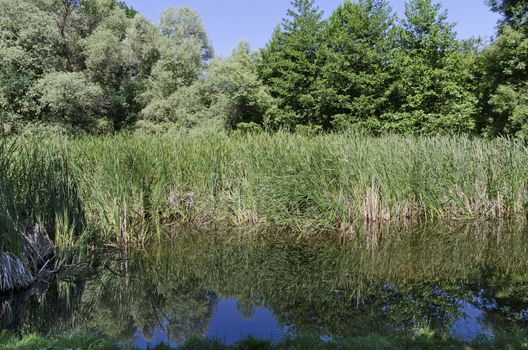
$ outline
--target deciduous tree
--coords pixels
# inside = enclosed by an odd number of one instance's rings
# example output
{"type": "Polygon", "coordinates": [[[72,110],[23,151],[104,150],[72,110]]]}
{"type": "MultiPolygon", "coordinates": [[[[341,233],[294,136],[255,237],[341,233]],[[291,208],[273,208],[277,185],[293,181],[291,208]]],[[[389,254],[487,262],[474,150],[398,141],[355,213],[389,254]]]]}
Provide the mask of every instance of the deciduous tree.
{"type": "Polygon", "coordinates": [[[479,102],[478,125],[480,130],[489,136],[500,135],[515,135],[528,138],[528,30],[516,29],[509,26],[503,26],[500,35],[492,45],[484,50],[479,61],[478,79],[480,83],[479,88],[479,102]]]}
{"type": "Polygon", "coordinates": [[[32,118],[31,101],[28,95],[29,89],[44,75],[55,70],[61,70],[64,66],[64,61],[60,54],[62,39],[52,16],[39,8],[32,2],[24,0],[17,1],[9,0],[0,0],[0,92],[3,107],[1,113],[5,120],[25,119],[32,118]]]}
{"type": "Polygon", "coordinates": [[[510,26],[518,27],[523,26],[528,24],[528,0],[486,0],[492,10],[503,15],[502,22],[510,26]]]}

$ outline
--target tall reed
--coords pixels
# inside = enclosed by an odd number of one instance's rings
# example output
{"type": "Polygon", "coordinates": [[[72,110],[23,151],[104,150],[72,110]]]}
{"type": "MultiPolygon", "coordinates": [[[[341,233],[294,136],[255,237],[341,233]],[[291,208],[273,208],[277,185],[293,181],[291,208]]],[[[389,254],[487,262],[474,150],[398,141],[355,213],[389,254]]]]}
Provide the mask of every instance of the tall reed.
{"type": "Polygon", "coordinates": [[[122,236],[135,225],[148,222],[160,223],[191,222],[200,224],[257,225],[275,229],[292,229],[300,232],[345,231],[366,224],[407,224],[427,220],[520,218],[526,216],[528,199],[528,148],[519,141],[502,139],[491,140],[473,139],[463,136],[410,137],[386,136],[376,138],[354,134],[341,134],[307,137],[285,133],[229,136],[221,134],[187,135],[183,133],[157,137],[121,135],[111,137],[78,139],[67,143],[69,156],[75,168],[82,198],[90,221],[104,231],[122,236]]]}
{"type": "MultiPolygon", "coordinates": [[[[429,220],[476,219],[521,219],[526,217],[528,202],[528,148],[521,141],[502,139],[491,140],[475,139],[464,136],[406,137],[388,135],[377,138],[355,134],[334,134],[309,137],[279,132],[275,134],[238,135],[212,134],[175,134],[152,137],[122,134],[114,136],[51,141],[19,140],[15,152],[4,144],[0,158],[0,171],[9,175],[3,175],[1,195],[12,199],[2,202],[14,208],[4,208],[0,219],[5,227],[12,227],[11,221],[26,225],[42,222],[51,235],[57,232],[67,241],[86,224],[95,229],[103,240],[111,242],[129,242],[136,239],[143,240],[162,226],[183,223],[201,225],[252,226],[298,233],[373,230],[389,225],[408,225],[429,220]]],[[[15,236],[17,230],[10,228],[3,230],[15,236]]]]}
{"type": "Polygon", "coordinates": [[[80,235],[84,226],[84,215],[75,182],[70,173],[65,148],[56,143],[48,143],[42,140],[2,139],[0,143],[0,291],[28,286],[32,279],[32,273],[38,271],[48,259],[52,259],[55,251],[53,243],[64,241],[63,232],[73,232],[80,235]]]}

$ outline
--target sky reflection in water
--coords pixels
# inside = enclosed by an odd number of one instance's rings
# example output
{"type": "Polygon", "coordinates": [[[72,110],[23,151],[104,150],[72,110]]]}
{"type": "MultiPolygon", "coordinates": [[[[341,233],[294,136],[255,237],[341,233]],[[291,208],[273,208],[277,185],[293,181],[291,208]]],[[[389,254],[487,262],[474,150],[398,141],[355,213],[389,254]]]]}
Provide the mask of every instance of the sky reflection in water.
{"type": "MultiPolygon", "coordinates": [[[[264,307],[256,307],[249,318],[245,317],[237,310],[237,299],[221,299],[217,304],[207,330],[203,336],[213,339],[219,339],[230,346],[249,337],[277,342],[288,334],[288,326],[281,326],[271,310],[264,307]]],[[[471,341],[479,337],[493,338],[493,330],[486,324],[483,310],[466,301],[460,301],[461,305],[459,310],[461,314],[453,323],[451,327],[451,333],[455,338],[466,341],[471,341]]],[[[144,350],[163,344],[176,348],[179,344],[171,339],[170,332],[167,331],[169,322],[165,319],[160,327],[156,327],[152,338],[145,338],[141,329],[137,329],[134,338],[134,347],[144,350]]],[[[333,338],[328,336],[320,336],[328,340],[333,338]]]]}

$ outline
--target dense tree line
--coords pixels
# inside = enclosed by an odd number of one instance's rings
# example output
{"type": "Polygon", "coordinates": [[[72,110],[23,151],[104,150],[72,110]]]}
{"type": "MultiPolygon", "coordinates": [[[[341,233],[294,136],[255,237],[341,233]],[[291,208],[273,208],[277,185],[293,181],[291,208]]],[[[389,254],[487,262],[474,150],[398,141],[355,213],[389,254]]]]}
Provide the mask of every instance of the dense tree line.
{"type": "Polygon", "coordinates": [[[286,129],[312,133],[327,130],[356,129],[373,133],[391,132],[408,133],[479,133],[487,136],[506,135],[528,136],[528,0],[488,0],[491,9],[502,14],[495,40],[484,46],[480,40],[459,40],[441,5],[431,0],[408,0],[403,18],[397,18],[387,0],[345,0],[327,19],[311,0],[293,0],[286,17],[276,28],[267,46],[256,53],[245,43],[240,43],[227,58],[216,57],[204,26],[198,14],[188,7],[170,8],[164,12],[158,24],[154,25],[123,2],[115,0],[0,0],[0,132],[6,134],[31,132],[45,128],[55,132],[100,134],[132,129],[155,132],[176,128],[255,129],[286,129]]]}

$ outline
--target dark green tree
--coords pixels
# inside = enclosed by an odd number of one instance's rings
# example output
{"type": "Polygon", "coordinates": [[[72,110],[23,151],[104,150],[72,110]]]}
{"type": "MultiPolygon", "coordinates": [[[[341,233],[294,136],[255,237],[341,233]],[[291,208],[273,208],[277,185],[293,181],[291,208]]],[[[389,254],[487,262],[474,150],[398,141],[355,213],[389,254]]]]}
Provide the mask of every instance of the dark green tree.
{"type": "Polygon", "coordinates": [[[527,24],[528,18],[528,0],[487,0],[487,2],[493,11],[502,14],[504,17],[502,21],[505,24],[512,26],[522,26],[527,24]]]}
{"type": "Polygon", "coordinates": [[[502,13],[504,17],[498,38],[481,54],[476,74],[479,82],[479,101],[478,128],[488,136],[501,135],[514,135],[528,139],[528,28],[526,21],[528,1],[491,1],[492,9],[502,13]]]}
{"type": "Polygon", "coordinates": [[[386,87],[390,81],[390,74],[388,68],[388,63],[394,44],[394,16],[386,0],[361,0],[357,3],[347,0],[331,15],[322,36],[322,44],[318,56],[321,71],[317,81],[318,122],[325,128],[358,126],[364,128],[378,128],[378,116],[383,113],[387,102],[385,95],[386,87]]]}
{"type": "Polygon", "coordinates": [[[433,133],[440,132],[453,133],[468,132],[474,129],[475,96],[472,89],[470,68],[473,56],[468,53],[463,44],[457,41],[454,25],[447,21],[447,12],[442,9],[441,5],[430,0],[411,0],[406,4],[405,17],[399,35],[398,49],[391,61],[393,80],[387,96],[391,106],[383,117],[381,127],[386,130],[408,133],[433,133]]]}
{"type": "Polygon", "coordinates": [[[116,1],[116,5],[122,10],[123,10],[128,18],[134,18],[138,13],[134,8],[127,5],[125,1],[116,1]]]}
{"type": "Polygon", "coordinates": [[[270,87],[272,96],[278,99],[279,109],[267,114],[267,123],[271,126],[292,128],[300,124],[311,124],[317,108],[317,104],[314,95],[314,82],[318,74],[317,59],[317,53],[321,44],[320,39],[323,26],[322,13],[314,4],[314,0],[293,0],[291,4],[292,8],[288,11],[287,16],[276,30],[267,46],[263,51],[259,67],[259,73],[266,85],[270,87]]]}

